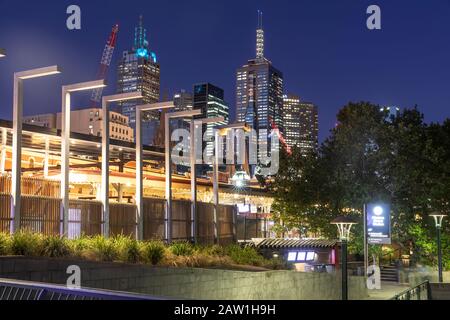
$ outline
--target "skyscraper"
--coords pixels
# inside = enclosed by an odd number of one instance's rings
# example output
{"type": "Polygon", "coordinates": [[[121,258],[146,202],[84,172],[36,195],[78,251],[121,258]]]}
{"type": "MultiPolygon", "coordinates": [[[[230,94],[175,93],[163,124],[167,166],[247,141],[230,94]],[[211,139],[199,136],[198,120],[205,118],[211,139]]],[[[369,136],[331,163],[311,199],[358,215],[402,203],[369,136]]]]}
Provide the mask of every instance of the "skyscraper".
{"type": "Polygon", "coordinates": [[[309,153],[317,151],[318,147],[318,108],[314,104],[306,102],[302,102],[299,96],[293,95],[284,95],[284,113],[285,137],[287,144],[291,147],[296,147],[300,148],[300,152],[305,155],[309,153]]]}
{"type": "MultiPolygon", "coordinates": [[[[209,83],[194,84],[194,93],[193,106],[194,110],[201,109],[203,114],[198,118],[207,118],[224,117],[225,121],[220,123],[210,124],[204,125],[203,131],[206,135],[208,141],[214,139],[214,127],[220,125],[227,125],[229,122],[229,106],[224,100],[224,90],[209,83]]],[[[207,149],[207,155],[211,157],[214,153],[214,142],[208,142],[204,145],[207,149]]]]}
{"type": "MultiPolygon", "coordinates": [[[[160,67],[157,61],[156,54],[150,50],[149,43],[147,39],[147,31],[143,25],[143,17],[140,16],[139,26],[135,28],[134,44],[132,49],[124,52],[118,66],[118,74],[117,93],[124,93],[140,91],[143,93],[143,98],[138,100],[123,102],[119,104],[122,114],[126,115],[129,119],[131,128],[136,129],[136,112],[135,107],[140,104],[155,103],[159,102],[160,98],[160,67]]],[[[160,113],[156,111],[144,113],[143,136],[144,144],[152,144],[157,129],[159,125],[160,113]]]]}
{"type": "Polygon", "coordinates": [[[237,102],[237,122],[245,122],[258,132],[259,145],[266,144],[271,130],[275,127],[279,129],[281,133],[284,133],[283,115],[283,74],[273,66],[272,62],[265,58],[264,54],[265,50],[264,36],[264,32],[262,24],[262,13],[259,13],[256,49],[256,58],[248,61],[247,64],[237,70],[236,100],[237,102]]]}
{"type": "Polygon", "coordinates": [[[175,108],[174,112],[175,111],[184,111],[191,110],[193,107],[193,97],[192,93],[181,90],[181,91],[175,94],[173,100],[175,108]]]}

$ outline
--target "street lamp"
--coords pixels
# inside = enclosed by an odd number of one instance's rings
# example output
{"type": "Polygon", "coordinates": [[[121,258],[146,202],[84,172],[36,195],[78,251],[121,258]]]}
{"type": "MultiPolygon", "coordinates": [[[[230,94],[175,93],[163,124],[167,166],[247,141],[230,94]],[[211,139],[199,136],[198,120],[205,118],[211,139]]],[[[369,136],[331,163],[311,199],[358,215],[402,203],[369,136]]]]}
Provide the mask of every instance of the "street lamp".
{"type": "Polygon", "coordinates": [[[12,233],[20,229],[21,201],[21,174],[22,142],[23,103],[23,81],[25,80],[59,74],[60,70],[58,66],[52,66],[15,73],[14,76],[13,111],[13,133],[12,156],[12,206],[11,215],[13,219],[10,229],[12,233]]]}
{"type": "MultiPolygon", "coordinates": [[[[214,227],[214,243],[217,244],[219,240],[218,237],[218,224],[219,202],[219,167],[220,155],[223,153],[219,150],[220,148],[220,137],[226,136],[230,130],[243,130],[248,133],[251,129],[244,123],[238,123],[234,124],[223,126],[218,127],[215,133],[215,155],[213,165],[213,183],[214,205],[214,215],[213,219],[214,227]]],[[[229,157],[234,156],[234,151],[232,152],[228,151],[229,157]]],[[[229,146],[234,147],[234,143],[231,143],[229,146]]]]}
{"type": "MultiPolygon", "coordinates": [[[[61,126],[62,130],[61,139],[61,192],[62,206],[61,210],[63,218],[63,230],[62,234],[68,236],[69,199],[69,191],[70,151],[71,116],[71,94],[77,92],[90,90],[107,87],[104,80],[98,80],[96,81],[86,82],[63,86],[62,89],[62,122],[61,126]]],[[[48,160],[46,156],[46,164],[48,160]]],[[[45,168],[48,168],[47,163],[45,168]]],[[[46,145],[48,142],[47,138],[46,145]]]]}
{"type": "Polygon", "coordinates": [[[348,287],[347,282],[348,278],[347,267],[347,243],[350,237],[350,232],[353,225],[358,224],[350,218],[346,216],[341,216],[332,221],[331,223],[337,226],[341,243],[342,269],[342,300],[348,300],[348,287]]]}
{"type": "Polygon", "coordinates": [[[443,214],[437,213],[432,213],[430,216],[434,218],[436,228],[437,232],[437,240],[438,260],[438,272],[439,282],[443,284],[443,275],[442,254],[441,235],[441,231],[444,218],[448,216],[443,214]]]}
{"type": "Polygon", "coordinates": [[[150,111],[166,109],[170,109],[175,107],[173,102],[162,102],[164,103],[149,104],[138,106],[136,108],[136,196],[137,218],[138,223],[137,226],[137,231],[136,235],[138,240],[143,240],[144,236],[143,223],[143,152],[142,129],[142,113],[146,111],[150,111]]]}
{"type": "Polygon", "coordinates": [[[120,94],[109,96],[104,96],[102,99],[102,170],[101,177],[102,188],[101,197],[103,208],[104,225],[103,232],[107,239],[110,235],[110,228],[109,223],[110,219],[109,212],[109,176],[110,146],[110,120],[109,105],[112,103],[139,99],[143,97],[141,92],[132,92],[128,93],[120,94]]]}
{"type": "Polygon", "coordinates": [[[6,57],[6,53],[5,49],[0,48],[0,58],[6,57]]]}
{"type": "Polygon", "coordinates": [[[226,119],[223,117],[217,117],[213,118],[209,118],[197,119],[195,121],[191,121],[190,126],[190,153],[191,175],[191,234],[193,242],[197,244],[197,232],[196,228],[197,214],[197,184],[196,169],[197,161],[196,157],[197,153],[196,144],[196,130],[199,126],[203,126],[204,124],[208,124],[223,123],[226,119]]]}
{"type": "Polygon", "coordinates": [[[199,110],[183,111],[165,114],[165,179],[166,183],[165,188],[166,203],[165,220],[165,233],[168,243],[172,243],[172,160],[170,148],[171,137],[170,132],[170,119],[191,118],[202,115],[202,111],[198,109],[199,110]]]}

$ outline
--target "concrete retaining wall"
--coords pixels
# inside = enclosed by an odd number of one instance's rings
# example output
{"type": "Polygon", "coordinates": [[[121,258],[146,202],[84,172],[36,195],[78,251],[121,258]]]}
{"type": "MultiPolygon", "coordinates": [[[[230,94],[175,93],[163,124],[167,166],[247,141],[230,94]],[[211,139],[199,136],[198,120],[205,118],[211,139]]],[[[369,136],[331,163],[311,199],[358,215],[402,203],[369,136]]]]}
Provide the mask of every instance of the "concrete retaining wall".
{"type": "MultiPolygon", "coordinates": [[[[340,276],[335,274],[315,273],[301,273],[290,271],[251,272],[210,269],[166,268],[114,263],[103,263],[54,259],[14,257],[0,257],[0,277],[4,278],[61,284],[65,284],[67,278],[66,271],[68,266],[77,265],[82,269],[81,279],[83,287],[97,288],[148,294],[166,297],[206,300],[340,300],[340,276]]],[[[349,299],[363,299],[368,296],[363,277],[349,277],[349,299]]]]}

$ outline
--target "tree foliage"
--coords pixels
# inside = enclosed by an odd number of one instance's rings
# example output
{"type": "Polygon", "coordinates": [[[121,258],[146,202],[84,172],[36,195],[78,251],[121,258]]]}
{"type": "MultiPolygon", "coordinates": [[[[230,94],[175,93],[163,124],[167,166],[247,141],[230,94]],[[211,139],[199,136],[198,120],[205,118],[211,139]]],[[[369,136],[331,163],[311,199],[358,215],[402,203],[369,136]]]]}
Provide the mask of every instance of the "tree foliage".
{"type": "Polygon", "coordinates": [[[422,228],[431,242],[433,235],[433,222],[429,215],[433,210],[450,214],[450,120],[446,120],[443,124],[425,124],[423,116],[416,107],[402,111],[397,117],[391,117],[378,106],[366,102],[350,103],[341,109],[337,117],[338,122],[328,138],[322,144],[317,154],[303,156],[298,149],[294,149],[292,155],[282,154],[279,174],[269,187],[275,195],[275,220],[286,229],[296,228],[303,236],[320,235],[327,237],[336,237],[336,228],[329,223],[338,215],[352,215],[359,219],[361,229],[363,204],[375,201],[386,201],[391,204],[393,237],[398,243],[418,252],[417,233],[412,232],[413,227],[422,228]]]}

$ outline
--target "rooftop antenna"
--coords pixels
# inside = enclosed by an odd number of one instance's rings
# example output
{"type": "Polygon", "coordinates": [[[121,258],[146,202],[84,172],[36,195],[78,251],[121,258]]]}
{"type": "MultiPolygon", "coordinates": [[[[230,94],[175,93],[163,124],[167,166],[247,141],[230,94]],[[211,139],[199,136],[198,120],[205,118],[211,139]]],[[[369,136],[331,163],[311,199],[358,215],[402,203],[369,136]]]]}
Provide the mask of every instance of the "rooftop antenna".
{"type": "Polygon", "coordinates": [[[264,57],[264,39],[263,20],[263,12],[259,10],[258,11],[258,20],[257,39],[256,58],[259,59],[263,59],[264,57]]]}
{"type": "Polygon", "coordinates": [[[263,29],[263,12],[260,10],[258,10],[258,29],[261,30],[263,29]]]}

